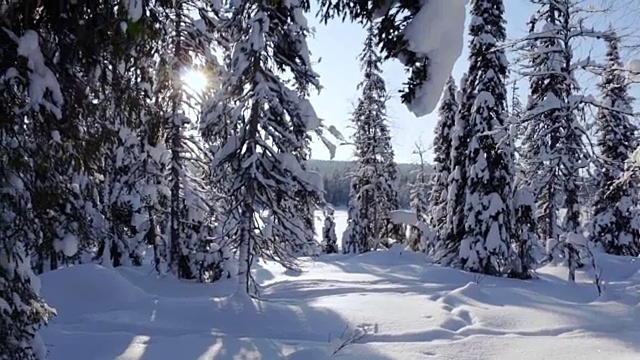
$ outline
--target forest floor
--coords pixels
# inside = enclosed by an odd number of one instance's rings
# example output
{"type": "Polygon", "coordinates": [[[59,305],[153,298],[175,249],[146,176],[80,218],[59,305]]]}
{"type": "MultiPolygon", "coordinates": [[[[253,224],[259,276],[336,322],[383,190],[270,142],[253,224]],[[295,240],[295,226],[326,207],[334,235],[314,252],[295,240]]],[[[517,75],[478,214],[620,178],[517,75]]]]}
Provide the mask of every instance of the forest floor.
{"type": "Polygon", "coordinates": [[[251,301],[227,296],[235,291],[232,279],[206,285],[157,278],[149,267],[108,269],[95,265],[82,265],[47,273],[42,276],[42,294],[60,313],[42,333],[50,353],[50,360],[129,360],[282,359],[313,360],[324,359],[489,360],[568,360],[639,359],[640,348],[640,259],[597,255],[607,285],[604,295],[600,297],[589,273],[579,272],[576,284],[567,283],[567,268],[547,266],[539,270],[539,279],[527,281],[477,276],[456,270],[428,264],[424,256],[395,247],[390,250],[374,252],[358,256],[332,255],[304,260],[302,273],[292,273],[273,263],[260,263],[253,274],[261,286],[262,301],[251,301]]]}

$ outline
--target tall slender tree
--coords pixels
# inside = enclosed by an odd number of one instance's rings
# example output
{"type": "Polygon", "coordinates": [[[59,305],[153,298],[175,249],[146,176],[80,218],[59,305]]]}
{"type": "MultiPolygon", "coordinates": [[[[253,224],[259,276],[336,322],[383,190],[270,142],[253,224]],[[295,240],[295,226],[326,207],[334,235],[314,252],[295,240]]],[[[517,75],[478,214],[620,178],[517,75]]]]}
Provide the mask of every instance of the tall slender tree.
{"type": "Polygon", "coordinates": [[[458,255],[462,238],[464,234],[465,218],[464,214],[465,200],[465,190],[467,175],[467,170],[465,164],[469,139],[471,135],[471,128],[468,121],[471,114],[471,107],[475,94],[471,91],[466,90],[473,84],[473,79],[466,74],[461,79],[460,90],[456,96],[459,106],[455,118],[455,123],[451,133],[450,171],[446,205],[446,222],[440,234],[436,248],[436,256],[439,262],[446,265],[459,265],[459,259],[458,255]]]}
{"type": "Polygon", "coordinates": [[[601,93],[600,106],[596,116],[597,132],[597,145],[599,149],[599,156],[596,160],[598,172],[598,188],[594,205],[594,215],[592,221],[591,240],[602,244],[606,252],[613,254],[637,256],[640,252],[640,229],[638,228],[637,191],[631,182],[619,182],[627,161],[638,144],[637,133],[638,129],[631,121],[632,108],[625,76],[621,72],[622,65],[619,53],[619,40],[617,36],[613,35],[606,38],[607,46],[606,63],[599,86],[601,93]]]}
{"type": "Polygon", "coordinates": [[[462,267],[470,271],[494,275],[501,274],[508,265],[512,227],[512,202],[514,173],[513,151],[506,126],[507,106],[505,80],[507,76],[507,60],[501,45],[506,37],[504,14],[504,5],[502,0],[474,0],[471,4],[471,12],[472,18],[470,30],[469,82],[465,90],[474,94],[472,104],[462,106],[471,109],[469,120],[470,134],[466,164],[465,214],[466,222],[459,254],[462,267]]]}
{"type": "Polygon", "coordinates": [[[429,198],[429,206],[428,217],[430,225],[440,242],[444,239],[447,216],[447,205],[449,181],[452,171],[451,167],[452,145],[452,133],[456,123],[456,116],[458,112],[457,93],[458,90],[453,77],[450,77],[441,100],[439,111],[439,118],[434,131],[434,138],[433,147],[434,157],[433,161],[434,165],[434,170],[431,182],[431,192],[429,198]]]}
{"type": "Polygon", "coordinates": [[[358,204],[359,211],[353,211],[348,221],[354,224],[353,228],[362,227],[363,246],[359,249],[366,251],[376,248],[389,234],[390,225],[389,212],[397,208],[397,193],[395,186],[397,170],[390,141],[390,134],[387,123],[386,110],[387,92],[381,69],[382,60],[375,48],[374,37],[374,29],[376,25],[372,24],[369,29],[364,48],[360,56],[361,68],[364,74],[364,79],[357,87],[363,90],[352,117],[355,132],[353,141],[355,145],[355,152],[358,167],[354,173],[351,195],[355,196],[350,201],[358,204]]]}
{"type": "MultiPolygon", "coordinates": [[[[430,216],[428,176],[424,156],[426,151],[418,144],[416,144],[416,150],[413,152],[419,156],[419,167],[415,173],[415,181],[411,184],[410,199],[410,205],[411,209],[416,215],[416,219],[420,222],[427,224],[430,216]]],[[[428,241],[434,239],[426,239],[424,232],[419,226],[412,226],[409,230],[408,246],[414,251],[420,251],[431,252],[433,249],[433,244],[428,241]]]]}
{"type": "Polygon", "coordinates": [[[224,140],[215,154],[213,166],[229,167],[233,174],[229,195],[229,211],[238,214],[235,230],[225,229],[232,242],[239,250],[239,294],[254,294],[256,290],[250,272],[255,256],[273,259],[290,268],[296,268],[295,262],[287,247],[293,241],[301,241],[295,211],[292,206],[279,207],[282,203],[293,204],[297,189],[313,192],[319,191],[294,153],[303,146],[293,132],[294,123],[302,123],[308,132],[321,125],[304,93],[288,88],[280,73],[286,71],[300,89],[318,85],[317,75],[312,71],[306,40],[309,31],[303,15],[308,5],[297,1],[283,2],[272,2],[261,0],[247,0],[227,4],[225,11],[234,15],[224,19],[218,31],[236,44],[229,55],[227,75],[221,81],[223,90],[214,96],[206,116],[211,122],[228,117],[230,121],[209,125],[210,134],[224,140]],[[278,234],[280,241],[274,241],[272,234],[278,234]],[[266,211],[269,217],[260,219],[266,211]]]}
{"type": "Polygon", "coordinates": [[[524,72],[529,77],[530,97],[523,116],[525,130],[521,141],[524,149],[523,161],[525,177],[530,180],[537,199],[538,235],[543,239],[559,239],[561,232],[579,232],[580,222],[580,206],[579,202],[580,170],[586,165],[589,155],[584,142],[585,133],[578,115],[581,108],[581,98],[577,93],[577,82],[574,76],[575,63],[573,47],[576,40],[585,36],[600,36],[601,34],[585,28],[577,17],[578,5],[574,0],[535,0],[539,7],[529,24],[528,44],[526,52],[529,63],[524,72]],[[559,211],[562,206],[567,210],[561,225],[559,219],[559,211]]]}

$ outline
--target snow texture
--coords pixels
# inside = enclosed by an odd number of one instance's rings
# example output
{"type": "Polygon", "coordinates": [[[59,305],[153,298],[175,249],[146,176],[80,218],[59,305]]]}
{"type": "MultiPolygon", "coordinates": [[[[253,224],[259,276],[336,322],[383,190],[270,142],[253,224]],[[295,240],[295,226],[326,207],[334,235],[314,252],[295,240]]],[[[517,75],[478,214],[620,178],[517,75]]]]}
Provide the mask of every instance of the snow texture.
{"type": "MultiPolygon", "coordinates": [[[[599,298],[589,276],[578,269],[575,284],[566,284],[566,267],[547,266],[538,270],[540,279],[527,281],[490,277],[481,278],[458,270],[428,264],[423,254],[409,252],[395,246],[390,250],[371,252],[357,256],[334,254],[301,263],[304,271],[294,274],[271,262],[261,263],[253,270],[265,301],[228,297],[234,290],[235,282],[222,280],[213,284],[192,284],[152,275],[149,268],[104,268],[94,265],[80,265],[47,273],[42,276],[43,296],[60,314],[43,333],[44,342],[49,345],[49,360],[113,359],[122,360],[157,360],[306,359],[392,360],[397,359],[564,360],[569,357],[584,360],[635,360],[639,350],[636,336],[640,330],[640,294],[638,290],[640,263],[631,258],[598,254],[598,261],[608,279],[608,299],[599,298]],[[345,329],[358,327],[368,329],[365,335],[333,356],[329,356],[344,339],[345,329]]],[[[345,228],[346,213],[337,210],[338,228],[345,228]]]]}

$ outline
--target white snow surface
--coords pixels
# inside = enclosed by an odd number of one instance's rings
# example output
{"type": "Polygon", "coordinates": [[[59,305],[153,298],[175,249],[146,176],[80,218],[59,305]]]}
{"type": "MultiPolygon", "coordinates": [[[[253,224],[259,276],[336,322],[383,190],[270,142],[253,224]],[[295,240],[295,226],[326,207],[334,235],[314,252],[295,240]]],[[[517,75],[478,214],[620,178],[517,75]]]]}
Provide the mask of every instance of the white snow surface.
{"type": "MultiPolygon", "coordinates": [[[[597,254],[607,285],[606,298],[600,298],[587,273],[578,272],[575,285],[566,282],[567,268],[560,266],[546,266],[539,271],[539,279],[528,281],[490,277],[483,277],[431,264],[423,254],[413,253],[395,245],[391,250],[378,251],[356,256],[338,254],[303,259],[302,273],[292,273],[273,263],[259,263],[252,272],[262,288],[263,301],[252,301],[228,296],[234,292],[235,283],[232,279],[204,285],[156,277],[150,267],[110,269],[95,265],[81,265],[46,273],[41,276],[43,295],[59,314],[42,333],[51,360],[131,360],[332,359],[383,360],[387,359],[472,360],[567,360],[637,359],[640,351],[640,260],[597,254]],[[366,335],[331,357],[336,348],[358,329],[366,335]]],[[[345,227],[346,211],[335,211],[338,235],[345,227]]]]}
{"type": "Polygon", "coordinates": [[[457,60],[461,56],[464,44],[464,36],[466,11],[465,7],[469,0],[422,0],[422,7],[404,30],[404,35],[408,42],[408,49],[416,53],[428,56],[429,60],[429,74],[428,79],[418,90],[415,98],[409,105],[409,110],[419,117],[426,115],[434,111],[441,97],[443,90],[457,60]]]}

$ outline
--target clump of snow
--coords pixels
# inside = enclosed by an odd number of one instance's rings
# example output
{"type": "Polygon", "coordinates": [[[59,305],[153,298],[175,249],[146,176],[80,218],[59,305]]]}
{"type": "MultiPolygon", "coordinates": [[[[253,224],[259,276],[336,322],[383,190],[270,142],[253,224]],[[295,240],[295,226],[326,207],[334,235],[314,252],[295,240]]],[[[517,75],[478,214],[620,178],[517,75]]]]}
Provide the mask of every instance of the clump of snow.
{"type": "Polygon", "coordinates": [[[60,107],[63,103],[63,98],[60,86],[54,73],[46,66],[44,57],[41,51],[39,43],[39,36],[37,32],[33,30],[26,30],[22,37],[18,38],[12,33],[5,29],[5,31],[18,43],[18,54],[24,57],[28,60],[29,74],[29,96],[30,102],[29,107],[37,111],[42,106],[52,113],[59,119],[63,116],[60,107]],[[51,102],[45,97],[48,92],[51,97],[51,102]]]}
{"type": "Polygon", "coordinates": [[[77,237],[72,234],[66,234],[64,237],[55,243],[55,247],[57,251],[62,251],[65,256],[70,257],[74,256],[77,253],[79,245],[79,241],[77,237]]]}
{"type": "Polygon", "coordinates": [[[634,82],[640,82],[640,59],[632,59],[627,62],[625,68],[627,72],[627,77],[629,81],[634,82]]]}
{"type": "Polygon", "coordinates": [[[443,90],[456,62],[461,55],[463,49],[466,11],[465,6],[469,0],[451,0],[443,1],[421,0],[422,7],[404,30],[404,36],[408,43],[408,49],[420,55],[427,56],[429,60],[428,79],[418,90],[414,99],[409,105],[409,110],[419,117],[429,114],[436,108],[443,90]]]}
{"type": "Polygon", "coordinates": [[[142,17],[143,13],[143,0],[129,0],[128,5],[128,15],[130,20],[135,22],[139,20],[142,17]]]}

